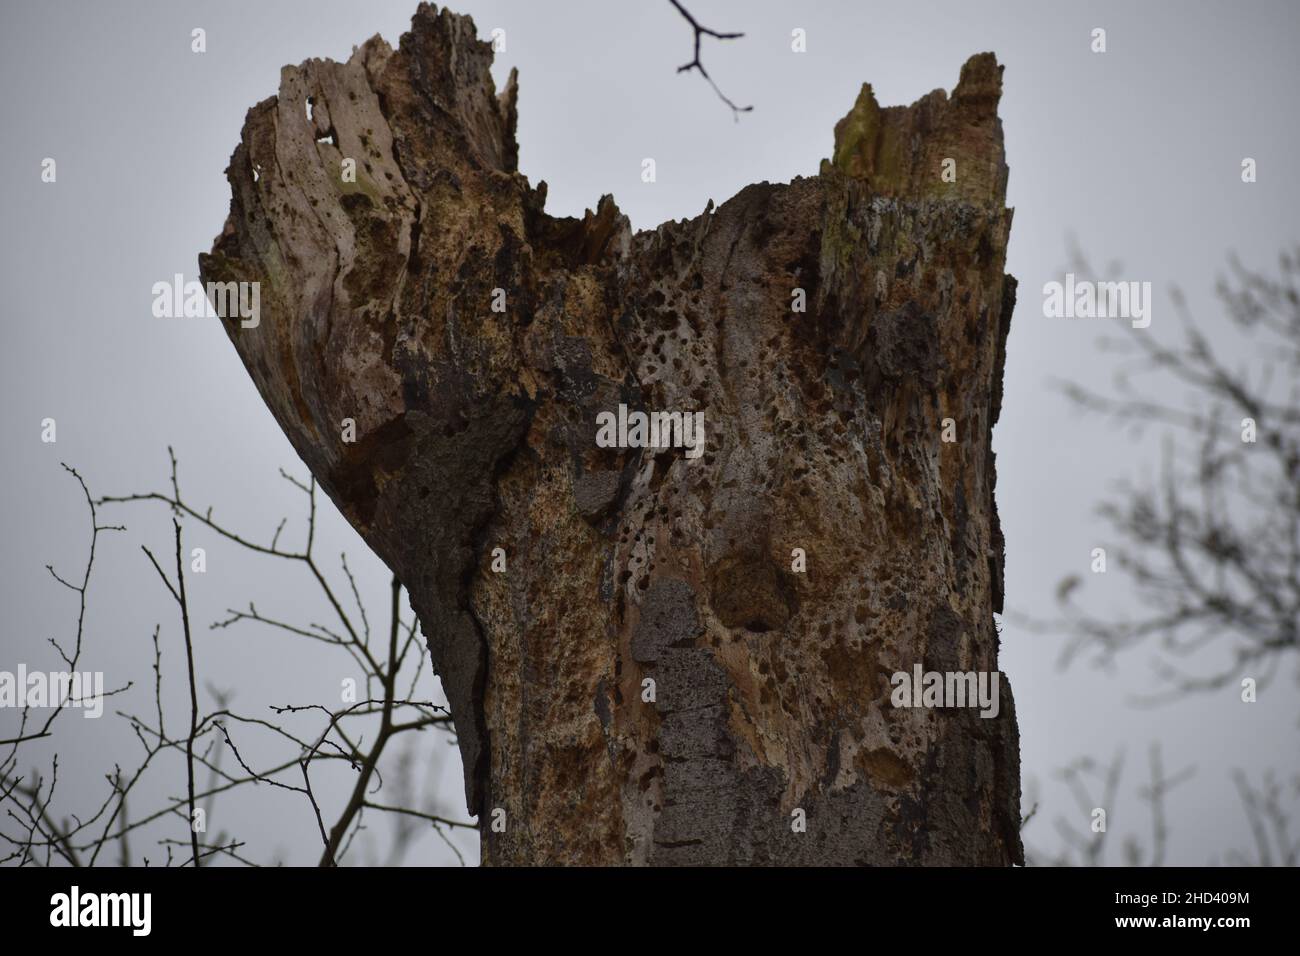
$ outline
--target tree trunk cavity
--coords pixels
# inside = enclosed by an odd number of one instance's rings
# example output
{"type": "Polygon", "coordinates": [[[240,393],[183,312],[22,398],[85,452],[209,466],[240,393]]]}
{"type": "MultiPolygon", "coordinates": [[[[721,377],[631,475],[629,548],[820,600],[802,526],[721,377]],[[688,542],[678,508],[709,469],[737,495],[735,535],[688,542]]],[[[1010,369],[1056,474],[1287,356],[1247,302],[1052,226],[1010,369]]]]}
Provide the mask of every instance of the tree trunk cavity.
{"type": "Polygon", "coordinates": [[[1003,272],[1011,215],[998,104],[1002,70],[991,53],[969,59],[951,96],[938,89],[907,108],[881,108],[865,84],[817,176],[748,186],[715,210],[635,234],[609,195],[581,220],[544,213],[546,190],[517,172],[517,76],[498,95],[488,71],[493,56],[469,19],[422,4],[396,50],[375,36],[343,63],[317,59],[282,70],[279,94],[252,107],[228,169],[232,210],[201,270],[204,281],[260,282],[261,323],[222,320],[251,377],[292,444],[351,523],[407,587],[450,703],[464,764],[467,808],[479,816],[485,864],[1020,864],[1018,728],[1005,675],[996,719],[969,708],[894,707],[891,674],[924,671],[996,673],[1003,559],[991,446],[1016,281],[1003,272]],[[704,449],[600,447],[598,415],[627,411],[704,413],[704,449]],[[340,172],[355,159],[355,183],[340,172]]]}

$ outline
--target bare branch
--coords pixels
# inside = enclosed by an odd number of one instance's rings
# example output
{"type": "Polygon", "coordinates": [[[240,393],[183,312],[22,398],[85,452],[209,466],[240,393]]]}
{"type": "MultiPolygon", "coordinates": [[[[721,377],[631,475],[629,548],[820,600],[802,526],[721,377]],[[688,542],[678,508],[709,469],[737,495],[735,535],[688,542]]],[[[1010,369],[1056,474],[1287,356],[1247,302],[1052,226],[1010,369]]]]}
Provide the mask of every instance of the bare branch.
{"type": "Polygon", "coordinates": [[[710,84],[716,94],[733,112],[733,117],[738,121],[740,113],[752,111],[752,106],[739,107],[731,99],[724,95],[707,71],[701,60],[701,42],[704,35],[719,40],[728,40],[741,38],[745,34],[738,32],[719,32],[701,25],[679,0],[669,0],[694,31],[693,42],[694,55],[691,61],[679,67],[677,73],[695,70],[710,84]]]}

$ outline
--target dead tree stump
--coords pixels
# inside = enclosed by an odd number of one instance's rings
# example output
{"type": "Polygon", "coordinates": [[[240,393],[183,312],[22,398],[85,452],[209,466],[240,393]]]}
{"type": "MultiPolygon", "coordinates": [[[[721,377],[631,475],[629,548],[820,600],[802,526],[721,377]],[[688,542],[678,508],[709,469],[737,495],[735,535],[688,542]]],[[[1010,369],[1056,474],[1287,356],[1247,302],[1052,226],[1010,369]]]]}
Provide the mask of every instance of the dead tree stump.
{"type": "Polygon", "coordinates": [[[1020,861],[1018,736],[1010,688],[1002,677],[996,718],[973,707],[895,707],[895,674],[996,674],[1003,557],[991,446],[1016,283],[1003,272],[1011,218],[1000,120],[1001,69],[991,53],[970,58],[951,97],[939,89],[907,108],[882,108],[864,85],[817,176],[753,185],[696,218],[634,234],[609,195],[581,220],[545,214],[545,191],[517,171],[517,77],[498,95],[488,72],[492,55],[469,19],[422,5],[396,51],[376,36],[342,64],[320,59],[283,69],[279,94],[251,108],[227,173],[233,194],[228,222],[201,266],[204,281],[260,282],[261,322],[224,324],[251,377],[294,447],[348,519],[408,588],[450,702],[464,762],[467,807],[480,815],[484,863],[1008,864],[1020,861]],[[605,448],[597,433],[622,406],[624,416],[703,413],[703,444],[605,448]]]}

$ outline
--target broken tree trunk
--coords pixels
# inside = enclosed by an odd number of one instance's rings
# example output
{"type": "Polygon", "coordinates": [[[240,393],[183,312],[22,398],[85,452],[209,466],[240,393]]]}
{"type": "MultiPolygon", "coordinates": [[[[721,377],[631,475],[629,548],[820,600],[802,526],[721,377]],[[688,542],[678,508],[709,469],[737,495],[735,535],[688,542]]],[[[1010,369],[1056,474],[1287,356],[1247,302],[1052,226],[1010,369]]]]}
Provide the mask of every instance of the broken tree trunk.
{"type": "Polygon", "coordinates": [[[484,863],[653,863],[1008,864],[1020,861],[1018,736],[1010,690],[1002,678],[996,718],[965,707],[895,707],[893,674],[926,671],[996,675],[1003,547],[994,501],[993,429],[1015,284],[1003,271],[1010,223],[998,102],[1002,71],[990,53],[969,60],[951,97],[937,90],[910,107],[881,109],[867,85],[835,132],[835,153],[815,177],[754,185],[698,217],[634,234],[610,196],[580,220],[546,215],[544,183],[533,189],[517,169],[516,76],[498,96],[472,20],[422,5],[396,51],[376,36],[341,64],[322,59],[283,69],[279,94],[252,108],[230,165],[231,215],[201,269],[205,281],[259,281],[261,323],[225,325],[253,380],[292,444],[345,515],[407,587],[451,706],[464,764],[467,807],[480,816],[484,863]],[[602,447],[597,430],[622,405],[631,412],[703,413],[702,447],[602,447]]]}

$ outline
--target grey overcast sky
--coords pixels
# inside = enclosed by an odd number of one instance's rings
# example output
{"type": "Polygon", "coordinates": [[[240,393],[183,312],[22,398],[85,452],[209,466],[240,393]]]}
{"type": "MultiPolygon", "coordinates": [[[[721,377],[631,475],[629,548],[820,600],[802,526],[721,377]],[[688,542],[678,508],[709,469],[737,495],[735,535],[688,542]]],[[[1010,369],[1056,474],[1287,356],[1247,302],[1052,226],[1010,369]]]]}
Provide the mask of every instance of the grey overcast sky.
{"type": "MultiPolygon", "coordinates": [[[[1039,289],[1066,269],[1068,232],[1096,259],[1122,261],[1124,277],[1154,283],[1153,336],[1175,333],[1167,287],[1177,281],[1213,335],[1228,334],[1211,292],[1229,251],[1266,268],[1296,236],[1297,181],[1300,5],[1282,0],[1103,2],[824,2],[690,0],[703,24],[747,34],[730,44],[705,43],[705,62],[726,94],[755,108],[737,122],[698,76],[674,72],[690,55],[691,31],[666,0],[459,0],[485,40],[497,26],[507,32],[493,75],[520,68],[520,170],[547,183],[551,213],[577,215],[610,192],[638,229],[696,214],[752,182],[811,174],[831,151],[833,127],[868,80],[883,105],[907,104],[935,88],[951,89],[967,56],[991,49],[1005,66],[1004,120],[1014,218],[1007,268],[1022,284],[1009,342],[1004,413],[995,433],[1010,610],[1047,616],[1059,578],[1086,571],[1091,549],[1109,543],[1093,507],[1117,479],[1152,475],[1157,442],[1134,442],[1100,419],[1080,417],[1047,383],[1057,377],[1108,389],[1113,360],[1096,349],[1097,324],[1043,318],[1039,289]],[[1241,183],[1240,161],[1258,160],[1258,183],[1241,183]],[[656,159],[656,183],[639,181],[642,158],[656,159]],[[1090,32],[1107,30],[1107,53],[1090,52],[1090,32]],[[807,53],[790,51],[792,29],[807,31],[807,53]]],[[[58,462],[76,465],[98,495],[166,489],[168,443],[176,446],[185,494],[262,542],[288,513],[287,534],[302,534],[301,502],[276,469],[306,476],[215,321],[153,318],[150,286],[177,273],[196,278],[196,259],[222,227],[230,197],[223,173],[248,107],[276,92],[280,67],[314,57],[342,58],[376,32],[395,45],[415,8],[414,0],[118,3],[10,0],[0,7],[0,206],[3,210],[0,384],[6,492],[0,500],[0,668],[55,666],[46,639],[70,635],[76,606],[43,566],[77,572],[86,544],[84,506],[58,462]],[[57,420],[57,444],[40,442],[41,419],[57,420]],[[42,158],[57,159],[57,183],[41,183],[42,158]],[[207,53],[190,52],[192,28],[206,29],[207,53]]],[[[1118,674],[1056,667],[1062,639],[1005,624],[1002,664],[1016,691],[1025,784],[1043,803],[1025,835],[1031,851],[1058,850],[1057,817],[1082,834],[1088,825],[1052,773],[1081,754],[1105,760],[1123,746],[1136,774],[1152,741],[1163,742],[1167,768],[1198,767],[1169,803],[1170,863],[1205,864],[1250,841],[1228,771],[1300,771],[1294,666],[1253,707],[1240,704],[1235,689],[1157,709],[1132,707],[1130,695],[1152,688],[1145,652],[1131,654],[1118,674]]],[[[253,598],[266,613],[323,622],[326,611],[301,575],[226,547],[189,523],[188,543],[208,547],[208,574],[191,579],[200,669],[246,712],[333,696],[349,670],[313,647],[258,630],[209,631],[205,625],[253,598]]],[[[138,682],[115,706],[149,712],[152,627],[160,622],[175,722],[183,719],[182,653],[174,611],[138,546],[170,554],[166,510],[139,505],[104,513],[129,530],[104,538],[92,590],[86,667],[105,670],[108,685],[138,682]]],[[[257,858],[314,863],[320,844],[302,798],[263,787],[231,801],[209,826],[235,832],[257,858]]],[[[138,745],[116,720],[64,722],[61,805],[76,811],[96,803],[111,763],[134,761],[138,745]]],[[[382,619],[388,575],[330,506],[319,546],[338,585],[337,553],[348,550],[373,621],[382,619]]],[[[457,753],[442,737],[417,740],[442,812],[464,819],[457,753]]],[[[1149,834],[1145,808],[1128,785],[1110,819],[1115,836],[1149,834]]],[[[1122,609],[1132,598],[1120,574],[1088,579],[1084,596],[1095,607],[1122,609]]],[[[425,834],[406,861],[456,863],[449,848],[425,834]]],[[[377,822],[357,858],[384,857],[385,831],[377,822]]],[[[348,776],[322,781],[328,799],[338,800],[348,776]]],[[[457,838],[468,863],[478,860],[475,838],[457,838]]],[[[12,711],[0,713],[0,738],[12,727],[12,711]]]]}

